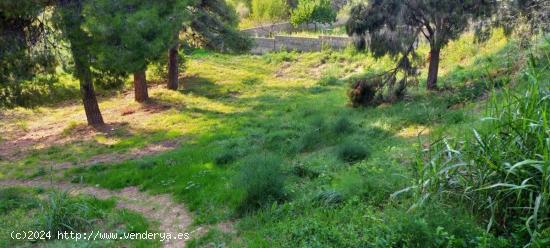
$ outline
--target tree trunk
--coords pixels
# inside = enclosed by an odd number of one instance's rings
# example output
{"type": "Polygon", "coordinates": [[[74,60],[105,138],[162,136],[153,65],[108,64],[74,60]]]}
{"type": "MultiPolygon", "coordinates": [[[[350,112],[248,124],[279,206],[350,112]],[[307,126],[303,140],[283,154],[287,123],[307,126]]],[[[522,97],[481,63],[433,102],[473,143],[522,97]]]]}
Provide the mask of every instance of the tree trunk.
{"type": "Polygon", "coordinates": [[[168,72],[168,81],[167,88],[171,90],[177,90],[179,85],[178,80],[178,62],[177,55],[178,51],[177,50],[177,46],[173,46],[169,51],[168,72]]]}
{"type": "Polygon", "coordinates": [[[94,89],[92,75],[89,62],[90,56],[87,45],[88,45],[87,35],[84,32],[81,27],[83,20],[81,13],[82,9],[82,5],[81,2],[72,2],[70,3],[65,3],[67,9],[62,12],[62,24],[65,30],[64,34],[68,39],[70,43],[71,54],[75,64],[75,76],[79,79],[81,95],[87,120],[88,125],[95,126],[105,124],[99,108],[94,89]]]}
{"type": "Polygon", "coordinates": [[[148,100],[148,92],[146,80],[146,76],[145,69],[133,73],[135,74],[134,75],[134,81],[135,97],[135,101],[140,102],[144,102],[148,100]]]}
{"type": "Polygon", "coordinates": [[[96,97],[92,80],[90,69],[88,66],[79,65],[78,60],[75,60],[75,67],[77,71],[81,71],[78,73],[81,74],[80,79],[80,90],[82,95],[82,99],[88,124],[92,126],[103,125],[104,121],[101,114],[96,97]]]}
{"type": "Polygon", "coordinates": [[[427,89],[429,90],[433,90],[437,89],[437,84],[438,70],[440,59],[440,49],[432,49],[430,53],[430,61],[428,74],[427,83],[427,89]]]}

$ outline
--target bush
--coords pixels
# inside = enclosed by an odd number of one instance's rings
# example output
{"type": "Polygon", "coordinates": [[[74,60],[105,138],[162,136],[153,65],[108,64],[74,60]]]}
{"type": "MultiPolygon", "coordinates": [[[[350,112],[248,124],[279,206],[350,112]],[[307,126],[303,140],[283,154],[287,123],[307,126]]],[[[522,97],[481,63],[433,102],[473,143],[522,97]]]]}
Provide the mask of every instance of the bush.
{"type": "Polygon", "coordinates": [[[427,160],[419,159],[417,164],[419,179],[417,184],[411,187],[422,202],[429,196],[435,196],[445,199],[453,199],[457,196],[475,211],[487,224],[487,229],[501,233],[514,234],[518,247],[527,244],[544,247],[549,245],[547,229],[550,230],[550,194],[548,190],[550,183],[549,169],[550,163],[550,137],[548,117],[550,113],[550,94],[548,82],[543,79],[546,68],[533,68],[526,72],[530,80],[526,92],[514,94],[504,90],[502,96],[494,96],[490,102],[487,115],[481,127],[472,130],[472,134],[468,136],[462,141],[444,140],[431,147],[428,153],[419,155],[419,157],[426,156],[427,160]]]}
{"type": "Polygon", "coordinates": [[[241,167],[235,179],[234,185],[243,192],[243,198],[238,208],[238,212],[243,213],[255,210],[273,202],[285,200],[286,198],[286,194],[284,188],[285,177],[281,170],[282,159],[276,156],[267,154],[265,155],[255,155],[248,157],[241,163],[241,167]]]}
{"type": "Polygon", "coordinates": [[[364,159],[367,158],[368,152],[367,148],[360,144],[354,142],[348,141],[347,141],[343,143],[338,147],[338,157],[343,161],[350,163],[356,162],[364,159]]]}

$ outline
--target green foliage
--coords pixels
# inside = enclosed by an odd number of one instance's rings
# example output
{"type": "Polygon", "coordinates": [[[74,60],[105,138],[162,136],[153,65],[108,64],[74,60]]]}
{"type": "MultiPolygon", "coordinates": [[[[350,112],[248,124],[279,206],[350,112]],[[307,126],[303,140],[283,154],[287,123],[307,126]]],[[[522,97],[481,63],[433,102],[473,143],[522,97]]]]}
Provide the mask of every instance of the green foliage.
{"type": "Polygon", "coordinates": [[[291,11],[290,21],[292,25],[297,26],[304,23],[332,23],[336,21],[336,13],[333,9],[329,0],[300,0],[297,7],[291,11]]]}
{"type": "Polygon", "coordinates": [[[214,162],[217,164],[215,165],[223,166],[227,165],[237,160],[238,159],[238,155],[236,150],[234,149],[226,149],[221,152],[215,155],[214,162]]]}
{"type": "Polygon", "coordinates": [[[313,179],[319,176],[320,174],[320,172],[314,168],[312,168],[304,164],[300,163],[295,165],[292,168],[292,173],[297,176],[303,178],[308,178],[313,179]]]}
{"type": "Polygon", "coordinates": [[[217,51],[238,53],[248,50],[252,44],[248,38],[237,29],[238,21],[238,16],[234,9],[224,0],[205,0],[203,1],[196,1],[193,8],[190,8],[192,17],[192,21],[186,27],[180,36],[180,41],[184,46],[204,48],[217,51]]]}
{"type": "Polygon", "coordinates": [[[243,192],[243,197],[238,208],[238,210],[241,214],[252,211],[274,202],[285,200],[287,196],[285,190],[284,186],[285,177],[281,170],[282,159],[276,156],[267,154],[265,155],[253,155],[244,159],[241,163],[239,172],[236,177],[234,182],[235,186],[243,192]]]}
{"type": "Polygon", "coordinates": [[[5,188],[0,190],[0,215],[3,215],[15,209],[30,209],[38,207],[39,202],[34,196],[35,192],[27,189],[21,188],[5,188]]]}
{"type": "Polygon", "coordinates": [[[362,144],[353,141],[347,140],[338,146],[337,151],[338,157],[343,161],[350,163],[352,163],[360,161],[366,159],[368,155],[368,151],[366,147],[362,144]]]}
{"type": "Polygon", "coordinates": [[[259,84],[263,81],[260,78],[256,77],[247,77],[242,80],[242,83],[246,85],[250,85],[250,86],[259,84]]]}
{"type": "Polygon", "coordinates": [[[472,130],[472,134],[465,137],[465,141],[444,139],[429,149],[426,153],[428,160],[418,159],[417,168],[419,177],[418,184],[412,187],[422,203],[429,196],[453,200],[457,197],[463,201],[486,222],[488,230],[512,234],[518,245],[547,246],[549,222],[548,217],[548,206],[550,178],[548,174],[550,163],[550,153],[548,117],[550,110],[550,95],[548,82],[543,79],[548,77],[547,71],[550,63],[546,54],[538,60],[531,56],[531,66],[523,75],[528,82],[527,88],[517,93],[506,90],[500,95],[494,93],[488,108],[487,117],[483,119],[483,125],[472,130]]]}
{"type": "Polygon", "coordinates": [[[272,22],[272,23],[284,20],[288,15],[288,7],[285,0],[252,0],[251,5],[251,14],[253,19],[259,22],[272,22]]]}
{"type": "Polygon", "coordinates": [[[144,69],[151,61],[158,60],[174,42],[175,35],[180,30],[182,21],[191,19],[185,8],[190,4],[186,1],[165,0],[158,2],[126,0],[114,2],[107,1],[94,1],[94,4],[86,5],[82,13],[86,17],[83,26],[90,34],[93,40],[91,47],[92,52],[96,57],[98,67],[123,72],[133,72],[144,69]]]}
{"type": "Polygon", "coordinates": [[[336,205],[342,203],[344,200],[344,196],[340,193],[338,191],[332,190],[326,190],[318,193],[313,199],[313,201],[322,205],[328,206],[331,205],[336,205]]]}
{"type": "Polygon", "coordinates": [[[354,125],[347,117],[341,116],[335,121],[332,128],[333,132],[340,135],[342,134],[346,134],[350,133],[354,131],[354,125]]]}
{"type": "Polygon", "coordinates": [[[88,230],[92,221],[93,214],[93,210],[87,205],[80,201],[69,198],[68,192],[52,192],[49,196],[47,202],[41,207],[44,214],[40,222],[44,231],[49,231],[55,234],[59,232],[69,231],[80,232],[88,230]]]}

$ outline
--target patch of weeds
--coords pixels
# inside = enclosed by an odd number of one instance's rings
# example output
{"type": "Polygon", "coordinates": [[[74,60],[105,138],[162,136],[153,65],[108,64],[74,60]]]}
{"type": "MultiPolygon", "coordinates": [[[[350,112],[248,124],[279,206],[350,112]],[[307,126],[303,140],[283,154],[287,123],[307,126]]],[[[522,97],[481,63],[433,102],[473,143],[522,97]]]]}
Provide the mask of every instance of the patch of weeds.
{"type": "Polygon", "coordinates": [[[78,127],[78,123],[75,121],[70,121],[68,125],[63,129],[62,133],[64,136],[68,136],[69,135],[78,127]]]}
{"type": "Polygon", "coordinates": [[[326,75],[322,77],[321,78],[318,82],[318,85],[323,86],[332,86],[337,85],[341,83],[340,79],[335,76],[331,75],[326,75]]]}
{"type": "Polygon", "coordinates": [[[205,235],[198,237],[200,238],[189,240],[191,241],[186,242],[186,246],[191,248],[198,247],[226,247],[226,243],[228,243],[231,239],[231,235],[223,232],[217,229],[218,228],[213,228],[208,231],[205,235]]]}
{"type": "Polygon", "coordinates": [[[226,149],[215,155],[214,161],[216,165],[220,166],[224,166],[230,164],[235,161],[237,160],[238,156],[237,151],[233,149],[226,149]]]}
{"type": "Polygon", "coordinates": [[[42,167],[41,167],[36,170],[35,171],[34,173],[30,175],[30,179],[31,178],[41,177],[47,175],[47,171],[46,168],[42,167]]]}
{"type": "Polygon", "coordinates": [[[51,192],[46,202],[42,206],[42,215],[40,219],[41,228],[46,231],[51,231],[51,233],[55,233],[67,231],[84,231],[88,229],[93,222],[96,216],[94,216],[93,212],[89,205],[84,203],[82,200],[70,198],[68,192],[51,192]]]}
{"type": "Polygon", "coordinates": [[[237,211],[242,214],[248,212],[250,212],[274,202],[286,200],[287,196],[284,186],[285,178],[281,170],[281,165],[284,161],[279,157],[274,155],[267,154],[263,155],[254,155],[246,158],[241,162],[240,169],[234,180],[234,184],[236,188],[240,189],[243,195],[237,211]]]}
{"type": "Polygon", "coordinates": [[[319,129],[315,129],[307,132],[302,136],[298,145],[299,150],[303,152],[307,151],[311,151],[320,146],[320,145],[323,141],[323,139],[321,133],[319,129]]]}
{"type": "Polygon", "coordinates": [[[339,135],[344,134],[352,133],[354,130],[353,124],[347,117],[343,117],[343,116],[339,118],[334,122],[332,129],[333,132],[339,135]]]}
{"type": "Polygon", "coordinates": [[[276,151],[280,151],[284,153],[292,153],[296,151],[296,146],[295,141],[300,137],[295,131],[291,130],[277,130],[270,133],[266,135],[265,142],[265,147],[270,150],[276,151]]]}
{"type": "Polygon", "coordinates": [[[243,84],[251,86],[253,85],[257,85],[262,83],[262,80],[260,78],[252,76],[247,76],[240,82],[243,84]]]}
{"type": "Polygon", "coordinates": [[[141,160],[136,161],[136,166],[141,169],[145,170],[147,169],[151,169],[156,165],[155,162],[139,159],[141,160]]]}
{"type": "Polygon", "coordinates": [[[328,91],[331,90],[324,87],[318,86],[315,86],[307,88],[307,91],[312,94],[320,94],[328,91]]]}
{"type": "Polygon", "coordinates": [[[28,123],[25,121],[18,121],[16,124],[17,128],[18,127],[22,130],[26,132],[30,131],[29,130],[28,123]]]}
{"type": "Polygon", "coordinates": [[[38,199],[34,196],[36,193],[29,189],[23,188],[13,187],[15,188],[8,188],[0,189],[0,214],[4,215],[11,211],[15,209],[30,209],[38,207],[39,203],[38,199]]]}
{"type": "Polygon", "coordinates": [[[320,172],[305,165],[301,163],[299,163],[292,167],[292,173],[297,176],[303,178],[308,178],[312,179],[317,178],[320,174],[320,172]]]}
{"type": "Polygon", "coordinates": [[[267,62],[272,63],[292,62],[297,60],[298,53],[294,51],[290,52],[284,51],[280,51],[282,52],[269,53],[262,56],[267,62]]]}
{"type": "Polygon", "coordinates": [[[336,205],[341,203],[345,200],[344,199],[343,195],[337,191],[331,189],[329,190],[325,190],[318,193],[318,194],[313,197],[313,201],[318,204],[325,205],[325,206],[332,205],[336,205]]]}
{"type": "Polygon", "coordinates": [[[340,145],[339,146],[337,152],[338,157],[343,161],[350,163],[352,163],[360,161],[366,159],[368,155],[368,151],[366,147],[363,145],[356,142],[350,141],[346,141],[340,145]]]}

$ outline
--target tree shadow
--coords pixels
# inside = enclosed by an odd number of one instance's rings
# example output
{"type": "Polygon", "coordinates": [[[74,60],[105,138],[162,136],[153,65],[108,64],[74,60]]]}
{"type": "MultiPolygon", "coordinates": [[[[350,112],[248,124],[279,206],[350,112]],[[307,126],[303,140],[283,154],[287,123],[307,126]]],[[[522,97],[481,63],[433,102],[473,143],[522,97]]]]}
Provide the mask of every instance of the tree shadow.
{"type": "Polygon", "coordinates": [[[190,75],[179,79],[181,87],[182,88],[178,91],[184,94],[191,94],[208,98],[209,99],[217,99],[230,98],[235,96],[237,93],[225,90],[224,88],[211,80],[201,76],[197,75],[190,75]]]}

